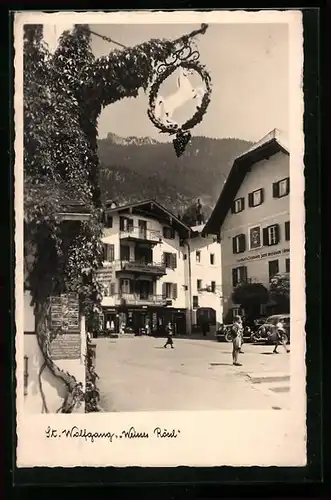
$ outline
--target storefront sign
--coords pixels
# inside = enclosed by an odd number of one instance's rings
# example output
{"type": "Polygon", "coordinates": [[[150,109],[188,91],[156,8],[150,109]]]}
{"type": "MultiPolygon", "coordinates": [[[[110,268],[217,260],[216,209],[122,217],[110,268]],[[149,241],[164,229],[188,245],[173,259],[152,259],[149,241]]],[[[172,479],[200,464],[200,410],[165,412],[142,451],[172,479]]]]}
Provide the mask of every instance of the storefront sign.
{"type": "Polygon", "coordinates": [[[290,251],[289,247],[285,249],[283,249],[275,251],[266,252],[253,255],[251,255],[235,260],[239,263],[250,261],[257,260],[265,258],[274,257],[286,254],[288,254],[290,251]]]}
{"type": "Polygon", "coordinates": [[[113,276],[113,269],[108,267],[107,268],[98,270],[97,273],[97,280],[100,282],[108,282],[112,280],[113,276]]]}

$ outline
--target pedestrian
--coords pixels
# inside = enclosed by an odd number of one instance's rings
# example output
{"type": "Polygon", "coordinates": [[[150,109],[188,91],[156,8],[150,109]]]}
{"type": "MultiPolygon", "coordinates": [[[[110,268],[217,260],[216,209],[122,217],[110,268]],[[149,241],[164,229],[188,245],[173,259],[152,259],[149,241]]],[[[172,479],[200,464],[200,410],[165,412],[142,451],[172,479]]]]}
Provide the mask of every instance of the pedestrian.
{"type": "Polygon", "coordinates": [[[170,321],[167,325],[166,329],[167,335],[167,340],[164,346],[162,347],[166,348],[169,344],[171,347],[172,348],[174,348],[172,334],[173,336],[172,326],[170,321]]]}
{"type": "Polygon", "coordinates": [[[280,344],[283,346],[287,354],[290,351],[287,349],[286,342],[284,338],[285,330],[284,325],[282,320],[279,320],[275,328],[276,332],[276,343],[273,352],[274,353],[278,354],[278,353],[277,349],[280,344]]]}
{"type": "Polygon", "coordinates": [[[231,331],[232,335],[233,351],[232,350],[233,365],[238,366],[242,366],[238,361],[238,355],[241,349],[242,339],[242,324],[240,316],[235,316],[233,325],[232,326],[231,331]]]}
{"type": "Polygon", "coordinates": [[[244,341],[244,320],[239,316],[238,315],[239,321],[238,319],[240,326],[241,324],[240,337],[240,344],[239,353],[243,354],[245,352],[242,349],[242,348],[244,341]]]}

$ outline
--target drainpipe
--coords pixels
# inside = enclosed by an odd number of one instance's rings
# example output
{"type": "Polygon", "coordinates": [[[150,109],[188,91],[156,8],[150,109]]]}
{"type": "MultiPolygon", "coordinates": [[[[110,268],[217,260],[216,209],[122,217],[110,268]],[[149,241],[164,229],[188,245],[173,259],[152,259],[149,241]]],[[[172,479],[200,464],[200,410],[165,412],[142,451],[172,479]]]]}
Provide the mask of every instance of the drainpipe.
{"type": "Polygon", "coordinates": [[[191,252],[190,241],[191,237],[189,233],[189,237],[187,242],[186,243],[187,249],[188,269],[188,284],[189,304],[189,333],[192,334],[193,313],[192,302],[192,281],[191,260],[191,252]]]}

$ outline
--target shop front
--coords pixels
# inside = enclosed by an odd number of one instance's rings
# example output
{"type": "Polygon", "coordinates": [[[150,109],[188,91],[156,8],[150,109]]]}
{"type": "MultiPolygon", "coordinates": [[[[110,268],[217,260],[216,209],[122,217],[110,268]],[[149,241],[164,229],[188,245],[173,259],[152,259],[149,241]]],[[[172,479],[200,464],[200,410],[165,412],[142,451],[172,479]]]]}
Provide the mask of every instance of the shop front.
{"type": "Polygon", "coordinates": [[[185,309],[178,309],[162,307],[142,306],[130,306],[124,307],[122,306],[111,309],[104,308],[103,315],[103,331],[105,335],[115,332],[122,334],[134,333],[136,335],[142,334],[158,336],[165,336],[168,323],[171,323],[174,335],[186,335],[186,313],[185,309]]]}

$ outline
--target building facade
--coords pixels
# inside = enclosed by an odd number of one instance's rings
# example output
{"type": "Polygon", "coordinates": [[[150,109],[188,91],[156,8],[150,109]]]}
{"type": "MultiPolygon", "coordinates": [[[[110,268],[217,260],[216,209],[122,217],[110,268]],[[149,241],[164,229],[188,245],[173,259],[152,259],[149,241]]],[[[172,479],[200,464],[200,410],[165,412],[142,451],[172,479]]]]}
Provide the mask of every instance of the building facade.
{"type": "MultiPolygon", "coordinates": [[[[167,323],[171,322],[175,333],[185,334],[191,331],[196,318],[196,311],[200,305],[193,301],[198,291],[191,285],[196,278],[195,263],[192,267],[192,255],[201,245],[198,240],[203,238],[205,247],[207,239],[201,237],[199,231],[192,229],[155,201],[149,201],[106,209],[104,234],[102,239],[104,247],[104,258],[103,267],[99,272],[99,279],[103,286],[104,293],[102,303],[103,312],[102,329],[123,332],[137,332],[142,329],[146,330],[150,333],[164,333],[167,323]]],[[[212,298],[213,292],[207,294],[212,298]]],[[[218,262],[220,268],[220,259],[218,255],[218,262]]],[[[210,304],[206,300],[202,303],[210,304]]]]}
{"type": "Polygon", "coordinates": [[[193,234],[190,241],[190,259],[191,275],[187,280],[187,284],[191,283],[192,311],[192,321],[193,329],[201,330],[203,323],[208,323],[209,331],[214,332],[217,330],[222,322],[223,310],[222,287],[221,250],[221,245],[216,235],[203,236],[202,232],[204,228],[204,224],[192,227],[193,234]]]}
{"type": "MultiPolygon", "coordinates": [[[[285,142],[275,129],[247,152],[236,159],[219,199],[205,229],[207,231],[215,231],[217,227],[222,241],[222,278],[225,320],[230,322],[235,314],[242,313],[238,304],[234,304],[231,299],[233,290],[241,283],[262,283],[268,290],[270,279],[279,272],[290,272],[290,224],[289,201],[290,186],[289,167],[289,152],[285,142]]],[[[261,306],[260,314],[273,314],[275,304],[271,302],[261,306]]]]}

